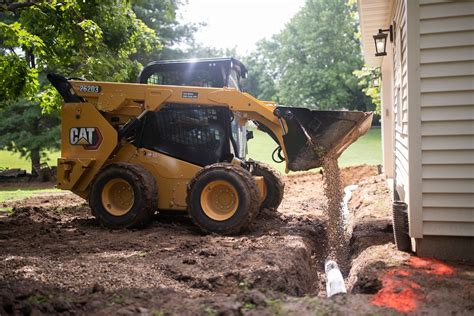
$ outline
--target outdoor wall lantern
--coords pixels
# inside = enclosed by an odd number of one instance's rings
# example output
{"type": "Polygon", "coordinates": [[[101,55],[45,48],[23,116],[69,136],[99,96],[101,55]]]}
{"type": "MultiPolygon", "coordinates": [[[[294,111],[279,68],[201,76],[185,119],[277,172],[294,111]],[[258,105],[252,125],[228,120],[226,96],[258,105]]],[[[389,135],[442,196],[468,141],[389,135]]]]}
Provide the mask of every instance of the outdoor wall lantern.
{"type": "Polygon", "coordinates": [[[379,29],[378,34],[377,34],[373,36],[375,43],[376,52],[375,56],[383,56],[387,55],[386,50],[387,35],[389,34],[390,36],[390,42],[393,42],[393,35],[392,26],[390,25],[391,26],[387,29],[379,29]]]}
{"type": "Polygon", "coordinates": [[[376,75],[372,77],[372,86],[375,87],[379,87],[380,85],[380,77],[376,75]]]}

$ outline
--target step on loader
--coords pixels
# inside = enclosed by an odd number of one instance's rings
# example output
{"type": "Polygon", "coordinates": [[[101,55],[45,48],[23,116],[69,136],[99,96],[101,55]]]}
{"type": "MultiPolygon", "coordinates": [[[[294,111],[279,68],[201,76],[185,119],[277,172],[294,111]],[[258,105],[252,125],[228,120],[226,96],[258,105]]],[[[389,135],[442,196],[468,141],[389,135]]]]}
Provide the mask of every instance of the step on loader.
{"type": "Polygon", "coordinates": [[[160,210],[187,212],[196,224],[205,231],[223,234],[236,234],[248,227],[262,208],[276,209],[283,199],[284,184],[277,172],[267,165],[247,157],[247,143],[254,135],[247,128],[248,122],[253,122],[258,129],[268,134],[276,143],[273,160],[286,163],[286,171],[301,171],[320,167],[325,156],[336,158],[352,143],[370,128],[372,113],[344,111],[312,111],[308,109],[279,106],[272,102],[261,101],[240,90],[240,79],[248,75],[245,66],[234,58],[209,59],[154,62],[146,66],[140,74],[138,83],[116,83],[69,79],[52,73],[47,77],[64,99],[61,112],[61,156],[58,160],[57,187],[74,193],[88,200],[93,214],[104,226],[112,228],[138,227],[149,223],[154,213],[160,210]]]}

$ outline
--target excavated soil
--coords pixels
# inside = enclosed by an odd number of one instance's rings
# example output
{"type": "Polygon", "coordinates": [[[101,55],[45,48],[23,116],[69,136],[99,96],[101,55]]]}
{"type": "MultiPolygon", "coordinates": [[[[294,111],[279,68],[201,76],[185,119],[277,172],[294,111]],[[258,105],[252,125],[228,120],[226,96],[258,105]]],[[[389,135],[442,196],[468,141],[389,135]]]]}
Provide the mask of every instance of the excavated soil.
{"type": "Polygon", "coordinates": [[[98,225],[84,200],[66,192],[43,194],[19,201],[4,202],[3,207],[13,207],[13,214],[0,216],[0,314],[131,314],[160,315],[173,314],[200,315],[353,314],[409,312],[416,313],[432,312],[470,314],[474,311],[474,268],[467,266],[453,265],[417,258],[394,250],[390,217],[390,196],[382,175],[377,175],[377,167],[360,166],[341,169],[342,185],[359,184],[350,203],[352,236],[349,247],[350,263],[345,274],[348,288],[353,294],[325,299],[324,262],[328,256],[326,200],[323,190],[323,173],[299,173],[284,177],[286,185],[284,201],[277,212],[263,211],[245,234],[230,237],[201,233],[185,215],[158,214],[151,225],[142,230],[108,230],[98,225]],[[405,301],[397,302],[401,292],[405,301]]]}

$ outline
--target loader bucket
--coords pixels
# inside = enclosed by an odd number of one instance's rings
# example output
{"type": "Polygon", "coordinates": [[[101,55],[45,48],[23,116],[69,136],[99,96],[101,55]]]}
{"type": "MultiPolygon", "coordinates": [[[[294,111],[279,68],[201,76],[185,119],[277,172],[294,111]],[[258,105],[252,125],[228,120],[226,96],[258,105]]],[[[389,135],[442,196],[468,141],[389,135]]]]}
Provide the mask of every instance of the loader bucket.
{"type": "Polygon", "coordinates": [[[346,148],[367,132],[371,125],[373,113],[369,112],[343,111],[314,111],[304,108],[278,107],[284,118],[289,129],[283,138],[287,153],[288,169],[292,171],[302,171],[316,168],[321,166],[325,157],[338,158],[346,148]]]}

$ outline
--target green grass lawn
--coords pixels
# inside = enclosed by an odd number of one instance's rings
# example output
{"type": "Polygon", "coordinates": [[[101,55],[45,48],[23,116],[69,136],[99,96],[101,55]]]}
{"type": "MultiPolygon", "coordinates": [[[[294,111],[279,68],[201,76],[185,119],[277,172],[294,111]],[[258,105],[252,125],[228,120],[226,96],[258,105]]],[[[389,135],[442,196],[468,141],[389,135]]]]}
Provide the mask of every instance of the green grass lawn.
{"type": "MultiPolygon", "coordinates": [[[[5,188],[1,187],[0,190],[0,203],[7,200],[16,200],[25,198],[35,194],[45,193],[52,192],[59,192],[60,190],[52,188],[27,188],[23,187],[19,188],[13,187],[5,188]]],[[[16,168],[27,170],[27,172],[31,172],[31,162],[26,159],[21,157],[18,153],[14,153],[4,150],[0,150],[0,169],[7,168],[11,169],[16,168]]],[[[60,153],[59,151],[55,152],[48,152],[47,156],[47,160],[43,160],[51,166],[55,166],[60,153]]],[[[12,210],[9,208],[5,208],[0,205],[0,212],[9,212],[12,210]]]]}
{"type": "Polygon", "coordinates": [[[35,194],[46,193],[56,192],[60,192],[62,190],[52,188],[48,189],[40,188],[0,188],[0,203],[5,201],[8,200],[16,200],[25,198],[31,196],[35,194]]]}
{"type": "MultiPolygon", "coordinates": [[[[23,169],[28,171],[26,172],[31,172],[31,164],[30,160],[22,157],[17,153],[10,152],[5,150],[0,150],[0,169],[5,168],[13,169],[14,168],[18,168],[23,169]]],[[[46,159],[42,159],[42,162],[46,162],[50,166],[57,166],[57,159],[60,155],[60,151],[55,151],[53,152],[47,152],[47,156],[46,159]]]]}
{"type": "MultiPolygon", "coordinates": [[[[347,166],[364,164],[375,165],[382,163],[381,140],[381,132],[380,128],[372,128],[367,133],[348,148],[339,159],[339,166],[347,166]]],[[[263,132],[254,129],[254,138],[248,142],[248,157],[260,161],[265,162],[271,165],[281,172],[284,172],[285,168],[285,163],[278,164],[272,161],[271,155],[277,145],[268,135],[263,132]]]]}

